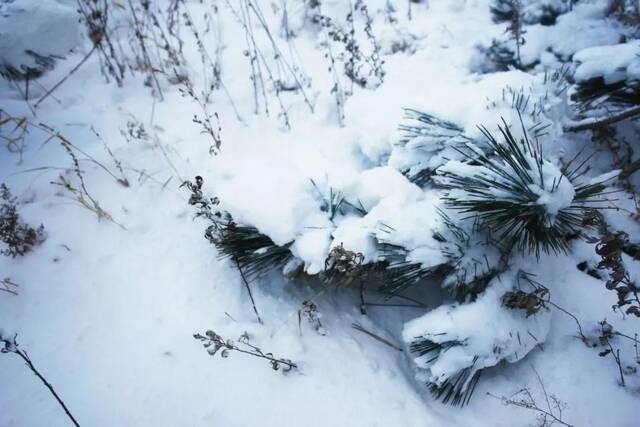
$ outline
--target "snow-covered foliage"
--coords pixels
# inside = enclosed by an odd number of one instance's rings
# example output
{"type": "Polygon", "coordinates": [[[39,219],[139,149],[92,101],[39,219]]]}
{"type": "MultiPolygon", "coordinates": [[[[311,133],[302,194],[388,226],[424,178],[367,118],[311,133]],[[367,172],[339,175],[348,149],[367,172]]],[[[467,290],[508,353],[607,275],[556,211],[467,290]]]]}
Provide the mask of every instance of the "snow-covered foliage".
{"type": "MultiPolygon", "coordinates": [[[[10,210],[23,226],[44,223],[47,232],[17,258],[0,257],[0,328],[13,334],[83,425],[304,425],[510,426],[535,422],[535,407],[494,398],[526,389],[539,401],[558,403],[559,414],[549,405],[543,414],[571,425],[635,426],[640,378],[636,364],[640,225],[637,212],[639,46],[635,13],[625,1],[591,0],[237,0],[49,0],[0,0],[0,152],[0,185],[12,193],[10,210]]],[[[66,425],[64,414],[8,352],[0,357],[0,392],[0,425],[66,425]]]]}
{"type": "Polygon", "coordinates": [[[515,14],[521,14],[523,22],[527,24],[538,24],[550,26],[555,24],[558,16],[569,11],[573,2],[570,0],[494,0],[491,10],[494,22],[499,23],[513,20],[515,14]]]}
{"type": "Polygon", "coordinates": [[[585,171],[580,159],[574,159],[576,166],[568,164],[564,171],[544,157],[539,142],[530,141],[526,131],[522,126],[523,137],[518,140],[505,122],[499,129],[503,142],[499,141],[484,128],[483,132],[492,151],[487,153],[472,144],[467,144],[466,161],[449,161],[438,169],[438,183],[447,189],[443,197],[450,207],[479,220],[496,235],[496,240],[504,243],[508,248],[516,247],[539,256],[541,251],[566,251],[569,247],[567,238],[578,233],[591,209],[606,207],[610,200],[602,196],[606,183],[616,177],[619,171],[614,171],[583,181],[582,177],[585,171]]]}
{"type": "Polygon", "coordinates": [[[594,110],[602,110],[607,111],[612,108],[622,109],[639,105],[640,99],[640,40],[632,40],[625,43],[604,47],[598,46],[584,49],[576,53],[573,58],[577,65],[575,73],[575,79],[578,84],[572,98],[579,103],[583,111],[594,110]]]}
{"type": "Polygon", "coordinates": [[[626,43],[603,47],[599,46],[584,49],[576,53],[573,58],[579,64],[576,69],[574,76],[576,81],[581,82],[600,77],[608,84],[616,83],[622,80],[633,79],[640,79],[640,40],[634,40],[626,43]]]}
{"type": "Polygon", "coordinates": [[[549,310],[543,309],[531,317],[523,310],[514,310],[501,306],[502,295],[515,285],[515,275],[511,274],[499,279],[495,279],[486,291],[473,303],[442,306],[406,324],[403,331],[403,338],[415,356],[414,361],[421,370],[417,376],[430,385],[435,394],[448,403],[463,405],[467,403],[475,386],[482,369],[494,366],[502,361],[513,363],[523,358],[536,346],[544,342],[549,331],[551,316],[549,310]]]}
{"type": "Polygon", "coordinates": [[[448,122],[419,111],[411,109],[405,109],[405,121],[399,127],[400,134],[397,145],[393,151],[389,160],[390,165],[406,173],[410,180],[420,186],[428,182],[437,167],[441,166],[446,159],[459,157],[458,151],[470,139],[464,135],[464,130],[454,123],[448,122]]]}

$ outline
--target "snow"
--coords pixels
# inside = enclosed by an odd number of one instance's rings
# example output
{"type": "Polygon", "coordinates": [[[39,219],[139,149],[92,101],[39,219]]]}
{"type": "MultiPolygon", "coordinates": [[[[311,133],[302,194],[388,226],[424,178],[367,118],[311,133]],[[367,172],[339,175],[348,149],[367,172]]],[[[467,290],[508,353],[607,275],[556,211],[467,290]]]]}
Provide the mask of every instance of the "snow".
{"type": "Polygon", "coordinates": [[[612,84],[627,79],[640,79],[640,41],[635,40],[628,43],[593,47],[582,50],[577,53],[574,58],[580,63],[575,72],[575,77],[577,81],[583,81],[602,76],[607,84],[612,84]]]}
{"type": "MultiPolygon", "coordinates": [[[[515,70],[482,75],[472,72],[478,44],[487,45],[505,29],[491,22],[488,0],[460,0],[411,3],[412,20],[407,19],[407,1],[366,0],[385,60],[385,82],[374,90],[355,87],[346,101],[344,127],[338,126],[331,78],[318,34],[298,1],[259,2],[271,28],[280,29],[285,6],[294,38],[290,50],[280,31],[273,32],[284,53],[295,56],[309,77],[313,114],[297,92],[282,92],[292,129],[285,131],[276,100],[270,95],[270,117],[255,113],[244,34],[225,2],[218,2],[221,37],[211,32],[204,38],[207,46],[221,45],[222,78],[243,121],[225,96],[215,91],[211,108],[220,115],[222,143],[219,155],[209,155],[210,141],[190,119],[201,111],[162,75],[163,102],[153,98],[143,76],[127,76],[122,89],[104,79],[95,55],[32,114],[14,83],[0,79],[0,106],[9,113],[53,126],[82,150],[114,171],[114,163],[89,127],[94,126],[122,164],[131,187],[124,188],[92,161],[80,161],[89,192],[123,229],[67,199],[65,191],[49,183],[72,164],[63,148],[40,131],[30,131],[22,158],[0,146],[0,177],[19,198],[21,215],[28,224],[45,224],[47,240],[24,258],[0,258],[0,278],[9,277],[20,285],[18,297],[0,292],[0,328],[18,333],[18,342],[65,400],[82,425],[103,426],[171,425],[450,426],[510,426],[535,422],[535,415],[486,396],[486,392],[507,396],[527,385],[543,400],[532,366],[541,374],[548,391],[567,402],[564,418],[574,426],[635,425],[638,382],[631,374],[626,390],[617,384],[617,365],[575,339],[575,320],[552,308],[527,319],[523,312],[495,308],[502,293],[513,284],[510,277],[495,281],[476,303],[454,303],[429,281],[415,291],[430,308],[369,307],[367,316],[360,314],[358,289],[325,289],[304,280],[293,282],[275,271],[250,285],[264,324],[257,324],[243,282],[232,262],[218,260],[214,247],[202,237],[207,222],[195,218],[181,181],[203,175],[205,194],[217,197],[238,223],[252,225],[282,246],[291,242],[294,257],[285,268],[288,273],[303,265],[309,275],[321,271],[330,249],[341,244],[372,262],[378,259],[376,240],[408,247],[408,260],[429,267],[448,261],[432,232],[446,230],[438,210],[444,207],[438,191],[412,185],[401,173],[417,164],[434,166],[455,154],[447,144],[430,151],[418,140],[399,147],[397,127],[405,107],[417,108],[462,127],[466,138],[480,140],[479,123],[494,131],[501,117],[513,124],[518,117],[503,93],[507,86],[541,98],[547,91],[542,75],[515,70]],[[483,351],[482,366],[489,367],[468,407],[450,408],[433,399],[415,369],[435,379],[467,365],[471,349],[483,351]],[[231,340],[248,331],[255,346],[299,363],[301,369],[284,375],[258,359],[234,353],[225,359],[210,356],[191,335],[209,329],[231,340]],[[473,340],[430,366],[351,328],[355,322],[397,344],[417,336],[447,331],[449,337],[473,340]],[[364,216],[349,212],[332,217],[321,208],[332,190],[368,211],[364,216]],[[296,319],[303,300],[318,304],[326,337],[296,319]],[[150,138],[126,140],[127,123],[142,123],[150,138]],[[515,324],[524,341],[518,344],[509,333],[515,324]],[[395,8],[393,24],[387,19],[386,4],[395,8]],[[526,332],[547,341],[538,347],[526,332]]],[[[75,1],[0,1],[0,59],[13,65],[32,64],[25,48],[66,57],[31,87],[31,103],[68,73],[92,48],[75,16],[75,1]],[[3,12],[24,7],[32,12],[5,19],[3,12]]],[[[576,315],[587,329],[606,317],[625,334],[637,332],[637,324],[610,311],[617,298],[603,283],[575,269],[580,260],[598,261],[591,244],[575,241],[572,255],[513,260],[551,290],[552,300],[576,315]]],[[[578,1],[573,12],[559,16],[557,27],[528,26],[525,52],[531,64],[550,52],[570,58],[597,64],[587,73],[606,72],[592,45],[610,49],[628,30],[603,15],[603,1],[578,1]]],[[[69,425],[58,405],[18,358],[0,353],[0,425],[69,425]]],[[[550,178],[559,176],[559,163],[545,163],[545,183],[536,187],[540,203],[552,215],[570,203],[573,189],[565,178],[553,192],[550,178]]],[[[576,143],[553,126],[542,147],[555,160],[576,149],[576,143]]],[[[200,85],[205,79],[197,51],[187,33],[187,73],[200,85]]],[[[637,233],[640,227],[622,211],[606,213],[612,224],[637,233]]],[[[322,12],[344,22],[346,1],[323,1],[322,12]]],[[[542,120],[561,118],[561,99],[551,91],[542,120]]],[[[499,255],[480,244],[467,252],[463,264],[499,255]]],[[[618,172],[602,162],[587,179],[604,183],[618,172]]],[[[201,29],[206,6],[190,0],[187,6],[201,29]]],[[[632,359],[633,347],[617,340],[622,355],[632,359]]],[[[454,158],[448,167],[474,169],[454,158]]],[[[630,201],[620,198],[623,209],[633,209],[630,201]]],[[[383,303],[373,292],[367,298],[383,303]]]]}
{"type": "Polygon", "coordinates": [[[628,30],[614,19],[605,16],[606,2],[577,2],[572,13],[560,15],[557,20],[557,24],[553,26],[547,26],[539,24],[526,26],[526,41],[522,48],[521,55],[524,64],[534,64],[545,51],[550,51],[563,58],[571,58],[577,51],[594,46],[615,44],[619,41],[621,36],[627,34],[628,30]]]}
{"type": "Polygon", "coordinates": [[[47,57],[51,56],[64,57],[81,42],[81,29],[75,7],[75,2],[67,0],[33,1],[22,0],[14,2],[0,2],[0,67],[11,67],[21,71],[23,66],[37,69],[41,67],[37,56],[47,57]]]}
{"type": "Polygon", "coordinates": [[[556,166],[545,162],[542,166],[542,182],[528,186],[530,190],[539,197],[536,203],[545,207],[546,211],[549,215],[553,224],[554,219],[561,210],[570,207],[575,195],[575,190],[573,186],[569,181],[556,166]]]}
{"type": "Polygon", "coordinates": [[[431,355],[416,357],[413,361],[421,368],[427,370],[430,380],[438,384],[460,370],[472,366],[474,370],[493,366],[503,360],[513,363],[523,358],[538,344],[544,342],[550,328],[551,312],[544,309],[535,315],[527,317],[524,311],[510,310],[502,307],[495,313],[496,308],[503,293],[511,288],[509,281],[516,278],[505,278],[493,284],[474,304],[459,304],[448,306],[442,306],[422,316],[407,323],[403,331],[403,340],[408,343],[421,338],[439,343],[456,342],[462,343],[446,350],[433,362],[431,355]]]}

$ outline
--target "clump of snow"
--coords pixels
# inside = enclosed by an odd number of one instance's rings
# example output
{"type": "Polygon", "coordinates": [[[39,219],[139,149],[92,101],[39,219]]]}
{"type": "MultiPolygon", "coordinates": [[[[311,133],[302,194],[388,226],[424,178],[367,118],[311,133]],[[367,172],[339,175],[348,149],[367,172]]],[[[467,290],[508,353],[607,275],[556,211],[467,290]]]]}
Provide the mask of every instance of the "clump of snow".
{"type": "Polygon", "coordinates": [[[569,180],[564,176],[559,168],[547,161],[542,163],[540,180],[533,184],[529,184],[528,187],[534,194],[539,195],[536,204],[544,207],[549,217],[551,226],[555,222],[555,218],[560,211],[571,206],[575,196],[575,189],[569,180]]]}
{"type": "Polygon", "coordinates": [[[606,84],[610,84],[629,79],[640,79],[640,40],[633,40],[625,43],[607,46],[601,46],[584,49],[576,53],[573,58],[579,64],[576,69],[574,77],[579,82],[598,77],[603,77],[606,84]]]}
{"type": "Polygon", "coordinates": [[[452,347],[447,347],[436,357],[430,354],[415,357],[414,361],[419,368],[426,371],[427,381],[439,385],[463,369],[470,368],[474,371],[494,366],[503,360],[512,363],[523,358],[540,343],[544,342],[549,331],[551,316],[550,311],[543,309],[534,315],[527,317],[524,310],[514,310],[501,307],[501,296],[510,289],[513,278],[501,277],[492,281],[489,287],[474,303],[442,306],[406,324],[403,331],[403,340],[408,344],[422,340],[443,344],[455,343],[452,347]]]}
{"type": "Polygon", "coordinates": [[[419,188],[408,181],[400,172],[389,166],[383,166],[364,170],[349,187],[344,190],[345,196],[354,202],[357,202],[370,209],[379,203],[384,199],[391,198],[398,201],[407,200],[416,200],[421,197],[422,192],[419,188]]]}
{"type": "Polygon", "coordinates": [[[331,241],[331,228],[321,228],[319,229],[310,229],[305,231],[297,237],[291,248],[292,253],[300,259],[304,261],[305,265],[305,271],[311,275],[320,273],[324,268],[331,241]]]}

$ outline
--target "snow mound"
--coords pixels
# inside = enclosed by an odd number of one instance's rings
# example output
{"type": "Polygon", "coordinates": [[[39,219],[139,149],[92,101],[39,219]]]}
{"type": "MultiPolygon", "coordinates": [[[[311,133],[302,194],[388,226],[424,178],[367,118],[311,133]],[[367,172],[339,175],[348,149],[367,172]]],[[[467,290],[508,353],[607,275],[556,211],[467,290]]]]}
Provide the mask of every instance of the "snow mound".
{"type": "Polygon", "coordinates": [[[574,60],[580,63],[577,68],[575,74],[576,81],[580,82],[599,77],[603,77],[606,84],[611,84],[630,79],[640,79],[640,40],[634,40],[626,43],[608,46],[601,46],[584,49],[574,55],[574,60]]]}
{"type": "Polygon", "coordinates": [[[0,69],[5,73],[17,76],[29,73],[38,75],[52,68],[55,60],[64,57],[81,42],[81,31],[78,14],[72,1],[50,0],[46,1],[36,0],[18,0],[10,2],[0,1],[0,69]]]}
{"type": "Polygon", "coordinates": [[[439,350],[437,356],[431,353],[419,354],[413,359],[420,371],[417,378],[439,386],[463,370],[470,369],[469,383],[475,372],[485,368],[494,366],[503,360],[512,363],[522,359],[538,344],[544,342],[549,331],[551,316],[550,312],[544,309],[533,315],[528,317],[524,311],[501,307],[501,296],[511,288],[511,282],[508,278],[502,277],[493,281],[488,289],[474,303],[443,306],[405,324],[402,336],[404,341],[412,347],[415,354],[416,343],[427,341],[436,344],[439,350]]]}

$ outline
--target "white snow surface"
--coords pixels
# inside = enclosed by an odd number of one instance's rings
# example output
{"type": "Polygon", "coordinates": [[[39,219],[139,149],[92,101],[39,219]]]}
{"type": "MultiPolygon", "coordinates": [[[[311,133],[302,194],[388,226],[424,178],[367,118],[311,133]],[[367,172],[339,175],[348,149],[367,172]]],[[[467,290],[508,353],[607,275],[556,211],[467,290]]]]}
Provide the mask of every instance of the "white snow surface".
{"type": "Polygon", "coordinates": [[[7,2],[0,2],[0,66],[10,66],[20,71],[25,67],[38,68],[36,60],[29,52],[45,57],[52,56],[61,58],[65,56],[82,41],[81,36],[82,32],[74,0],[48,0],[44,1],[16,0],[7,2]]]}
{"type": "MultiPolygon", "coordinates": [[[[206,222],[194,218],[181,181],[203,175],[207,194],[217,196],[238,222],[253,225],[281,245],[295,240],[292,250],[310,274],[321,270],[330,247],[341,244],[364,255],[366,260],[377,259],[372,235],[410,247],[412,261],[437,266],[443,256],[430,231],[443,226],[437,210],[442,204],[434,191],[423,191],[401,177],[402,158],[391,165],[403,106],[419,109],[459,124],[471,136],[478,136],[477,123],[496,131],[501,116],[509,122],[516,117],[503,96],[505,87],[542,90],[542,77],[516,70],[479,76],[470,72],[478,44],[488,44],[505,29],[491,22],[488,0],[429,1],[411,4],[411,21],[407,17],[407,1],[366,0],[385,59],[386,81],[375,90],[355,88],[345,105],[345,127],[338,127],[330,73],[317,38],[297,2],[286,1],[297,58],[311,78],[313,114],[295,92],[282,92],[293,129],[284,131],[276,100],[271,96],[271,115],[255,114],[244,33],[224,1],[219,4],[221,40],[210,33],[204,44],[222,44],[222,77],[243,122],[226,97],[216,91],[212,106],[222,121],[222,146],[219,156],[209,155],[210,140],[191,119],[202,111],[163,78],[164,101],[154,100],[142,77],[127,77],[122,88],[106,83],[95,55],[33,113],[13,83],[0,80],[0,109],[53,127],[113,172],[116,166],[91,128],[95,128],[122,165],[131,187],[125,188],[83,154],[81,164],[89,192],[120,226],[95,216],[50,182],[72,164],[65,150],[41,131],[30,131],[22,157],[0,146],[0,177],[19,198],[21,214],[29,224],[45,224],[48,239],[24,258],[0,257],[0,278],[9,277],[20,285],[16,296],[0,292],[0,329],[18,333],[18,342],[57,390],[83,426],[283,426],[510,426],[535,423],[535,414],[503,404],[486,393],[508,396],[527,385],[541,402],[544,398],[532,366],[540,373],[547,391],[568,404],[562,417],[574,426],[634,426],[640,381],[630,374],[626,389],[617,385],[618,368],[610,357],[603,358],[576,339],[575,320],[553,309],[540,320],[540,334],[552,325],[543,348],[531,347],[527,360],[486,370],[468,407],[452,408],[433,400],[423,383],[414,379],[414,365],[405,354],[351,328],[355,322],[395,343],[407,334],[423,333],[448,320],[476,334],[485,326],[511,350],[502,324],[482,325],[481,304],[475,309],[441,307],[423,317],[429,309],[370,307],[367,316],[360,314],[357,290],[333,289],[322,291],[308,283],[289,283],[276,272],[251,285],[264,325],[257,324],[245,288],[233,263],[219,260],[213,247],[203,237],[206,222]],[[297,361],[301,369],[284,375],[273,371],[266,361],[235,353],[224,359],[210,356],[191,335],[209,329],[234,340],[246,331],[262,350],[297,361]],[[326,195],[331,188],[369,210],[363,218],[350,214],[330,221],[317,189],[326,195]],[[327,335],[318,335],[297,313],[305,299],[317,303],[327,335]],[[127,123],[143,123],[149,138],[126,140],[127,123]],[[393,6],[395,22],[386,21],[386,6],[393,6]],[[404,42],[411,45],[405,52],[397,50],[404,42]]],[[[610,311],[617,298],[601,282],[574,268],[581,260],[597,261],[592,245],[575,242],[572,255],[519,262],[549,288],[555,302],[578,317],[588,333],[597,334],[597,322],[606,318],[620,331],[633,336],[638,322],[610,311]]],[[[41,7],[15,44],[0,25],[0,58],[17,63],[32,34],[43,36],[38,47],[61,56],[77,49],[31,87],[32,102],[67,74],[91,48],[88,39],[79,45],[67,14],[70,2],[17,0],[4,7],[41,7]],[[53,32],[68,25],[53,48],[53,32]],[[58,10],[66,12],[52,28],[58,10]]],[[[0,426],[67,426],[68,420],[44,387],[13,354],[0,354],[0,426]]],[[[579,1],[573,13],[561,16],[563,31],[540,42],[544,47],[556,43],[561,54],[573,55],[570,40],[579,39],[579,49],[616,43],[622,30],[602,17],[602,1],[579,1]]],[[[259,1],[272,28],[280,28],[283,2],[259,1]]],[[[197,48],[187,45],[188,73],[198,83],[203,79],[197,48]]],[[[446,301],[435,285],[426,284],[418,293],[433,308],[446,301]]],[[[622,212],[611,212],[609,220],[632,233],[640,228],[622,212]]],[[[343,20],[345,2],[325,2],[323,12],[343,20]]],[[[190,0],[188,6],[200,27],[206,6],[190,0]]],[[[561,157],[576,141],[543,147],[548,152],[561,157]]],[[[532,57],[541,53],[534,30],[528,33],[532,57]]],[[[430,369],[434,376],[454,368],[445,361],[430,369]]],[[[634,349],[624,341],[615,341],[629,361],[634,349]]],[[[523,314],[504,311],[510,322],[523,314]]],[[[551,142],[562,132],[552,126],[551,142]]],[[[277,30],[278,44],[288,45],[277,30]]],[[[594,169],[608,173],[606,163],[594,169]]],[[[550,110],[560,101],[549,99],[550,110]]],[[[635,278],[639,270],[629,261],[635,278]]]]}

